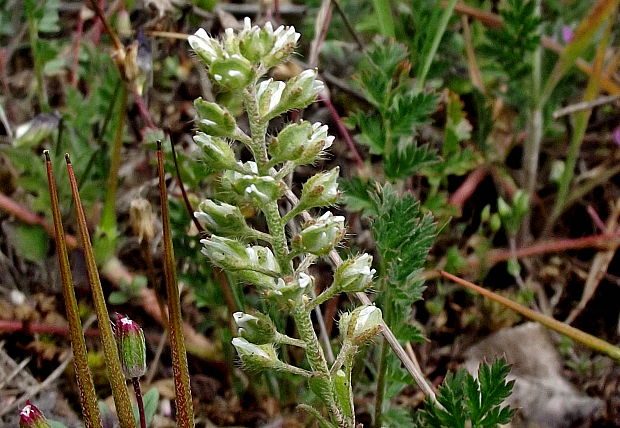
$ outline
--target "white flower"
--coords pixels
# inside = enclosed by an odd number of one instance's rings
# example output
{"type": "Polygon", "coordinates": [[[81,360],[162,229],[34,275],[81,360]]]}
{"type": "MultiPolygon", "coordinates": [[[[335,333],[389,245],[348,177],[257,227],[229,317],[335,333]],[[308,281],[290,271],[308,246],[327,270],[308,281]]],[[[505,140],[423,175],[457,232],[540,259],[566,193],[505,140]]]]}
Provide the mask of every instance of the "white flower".
{"type": "Polygon", "coordinates": [[[209,65],[216,60],[223,56],[223,52],[221,46],[216,40],[209,36],[203,28],[200,28],[195,34],[188,37],[189,44],[199,57],[204,61],[206,65],[209,65]]]}
{"type": "Polygon", "coordinates": [[[232,339],[232,343],[240,357],[247,357],[249,356],[263,358],[267,360],[271,360],[271,356],[262,348],[258,345],[253,344],[249,342],[243,338],[237,337],[232,339]]]}

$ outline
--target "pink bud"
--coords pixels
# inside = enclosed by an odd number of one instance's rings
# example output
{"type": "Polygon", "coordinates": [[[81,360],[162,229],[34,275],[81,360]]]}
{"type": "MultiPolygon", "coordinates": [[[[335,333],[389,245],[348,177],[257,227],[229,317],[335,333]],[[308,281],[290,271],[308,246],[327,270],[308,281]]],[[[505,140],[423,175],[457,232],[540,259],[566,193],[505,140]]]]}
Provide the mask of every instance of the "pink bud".
{"type": "Polygon", "coordinates": [[[616,145],[620,146],[620,126],[617,126],[612,132],[612,140],[616,145]]]}
{"type": "Polygon", "coordinates": [[[41,411],[34,405],[30,401],[26,401],[26,406],[21,410],[20,415],[20,428],[51,428],[47,420],[41,411]]]}
{"type": "Polygon", "coordinates": [[[561,30],[562,39],[565,44],[569,43],[573,40],[574,34],[573,30],[568,26],[563,26],[561,30]]]}

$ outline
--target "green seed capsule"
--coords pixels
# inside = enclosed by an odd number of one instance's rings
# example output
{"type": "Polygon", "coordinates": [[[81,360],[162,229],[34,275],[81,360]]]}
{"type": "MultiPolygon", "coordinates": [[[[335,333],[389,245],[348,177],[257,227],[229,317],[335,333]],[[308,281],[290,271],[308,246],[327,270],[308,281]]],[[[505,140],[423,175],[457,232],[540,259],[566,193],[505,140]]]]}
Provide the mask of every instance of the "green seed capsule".
{"type": "Polygon", "coordinates": [[[142,376],[146,373],[146,351],[144,333],[140,326],[128,317],[119,314],[115,327],[115,332],[118,350],[124,376],[128,379],[138,378],[142,376]]]}

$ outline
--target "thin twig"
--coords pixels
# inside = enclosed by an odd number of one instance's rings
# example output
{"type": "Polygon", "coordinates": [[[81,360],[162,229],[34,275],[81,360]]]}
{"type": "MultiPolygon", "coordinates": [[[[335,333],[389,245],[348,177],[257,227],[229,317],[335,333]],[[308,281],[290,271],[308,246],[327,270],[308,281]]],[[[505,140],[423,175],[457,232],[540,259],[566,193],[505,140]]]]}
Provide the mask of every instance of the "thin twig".
{"type": "Polygon", "coordinates": [[[591,109],[595,107],[610,103],[620,99],[620,95],[609,95],[600,97],[592,101],[587,101],[576,103],[555,111],[553,114],[553,118],[556,119],[577,112],[591,109]]]}

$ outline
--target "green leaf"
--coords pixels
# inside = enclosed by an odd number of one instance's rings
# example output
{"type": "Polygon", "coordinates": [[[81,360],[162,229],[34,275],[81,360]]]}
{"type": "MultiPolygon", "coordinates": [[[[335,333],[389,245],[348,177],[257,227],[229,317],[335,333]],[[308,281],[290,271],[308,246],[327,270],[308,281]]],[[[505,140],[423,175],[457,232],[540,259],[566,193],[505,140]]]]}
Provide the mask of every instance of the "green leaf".
{"type": "Polygon", "coordinates": [[[402,407],[395,407],[389,409],[382,414],[381,422],[382,427],[394,428],[398,428],[409,427],[413,425],[413,421],[410,409],[402,407]]]}
{"type": "Polygon", "coordinates": [[[42,227],[22,224],[18,224],[12,223],[5,226],[7,235],[11,244],[20,256],[34,263],[40,263],[44,261],[47,255],[49,247],[49,237],[46,231],[42,227]]]}
{"type": "Polygon", "coordinates": [[[375,185],[375,181],[371,179],[366,183],[356,175],[349,180],[343,179],[339,180],[339,186],[343,193],[341,200],[346,206],[348,211],[353,212],[357,212],[362,211],[364,215],[376,215],[376,212],[374,211],[375,205],[371,195],[371,192],[375,185]]]}
{"type": "Polygon", "coordinates": [[[129,300],[129,296],[123,292],[121,291],[114,291],[112,292],[111,292],[108,298],[108,303],[112,305],[120,305],[125,303],[129,300]]]}
{"type": "Polygon", "coordinates": [[[68,428],[66,425],[58,421],[52,420],[48,420],[48,425],[49,423],[50,428],[68,428]]]}
{"type": "Polygon", "coordinates": [[[503,359],[498,359],[492,365],[481,364],[477,378],[475,378],[461,368],[455,375],[449,373],[446,377],[437,394],[437,401],[442,405],[443,410],[436,406],[431,400],[427,400],[426,407],[417,414],[419,418],[417,426],[436,428],[494,428],[500,425],[509,423],[514,413],[509,407],[503,406],[504,402],[510,395],[515,381],[505,381],[509,371],[509,367],[503,359]]]}
{"type": "MultiPolygon", "coordinates": [[[[143,402],[146,422],[147,426],[151,425],[158,406],[159,400],[159,391],[155,388],[150,388],[143,396],[143,402]]],[[[136,421],[136,425],[139,426],[139,412],[137,404],[132,407],[133,409],[134,417],[136,421]]]]}

